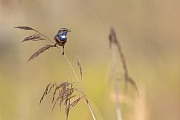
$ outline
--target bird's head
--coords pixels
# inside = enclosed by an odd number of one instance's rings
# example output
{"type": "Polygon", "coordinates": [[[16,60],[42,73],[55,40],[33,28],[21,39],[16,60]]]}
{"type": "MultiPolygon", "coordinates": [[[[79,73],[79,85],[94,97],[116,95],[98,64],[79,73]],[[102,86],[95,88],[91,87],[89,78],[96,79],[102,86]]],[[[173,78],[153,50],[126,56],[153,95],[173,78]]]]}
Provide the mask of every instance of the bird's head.
{"type": "Polygon", "coordinates": [[[68,29],[66,28],[62,28],[58,31],[58,35],[67,35],[68,32],[72,32],[68,29]]]}
{"type": "Polygon", "coordinates": [[[66,36],[69,31],[70,33],[70,30],[66,28],[61,28],[58,32],[54,39],[56,40],[57,39],[59,41],[67,41],[67,37],[66,36]]]}

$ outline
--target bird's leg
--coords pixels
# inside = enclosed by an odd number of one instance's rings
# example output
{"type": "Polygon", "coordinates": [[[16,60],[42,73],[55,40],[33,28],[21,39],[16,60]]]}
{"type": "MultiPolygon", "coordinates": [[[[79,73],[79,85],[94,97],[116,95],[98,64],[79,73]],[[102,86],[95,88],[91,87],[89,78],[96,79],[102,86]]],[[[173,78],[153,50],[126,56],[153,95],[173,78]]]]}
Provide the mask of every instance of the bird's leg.
{"type": "Polygon", "coordinates": [[[64,44],[63,46],[63,50],[62,55],[64,55],[64,44]]]}
{"type": "Polygon", "coordinates": [[[56,44],[55,42],[54,47],[56,47],[57,43],[56,44]]]}

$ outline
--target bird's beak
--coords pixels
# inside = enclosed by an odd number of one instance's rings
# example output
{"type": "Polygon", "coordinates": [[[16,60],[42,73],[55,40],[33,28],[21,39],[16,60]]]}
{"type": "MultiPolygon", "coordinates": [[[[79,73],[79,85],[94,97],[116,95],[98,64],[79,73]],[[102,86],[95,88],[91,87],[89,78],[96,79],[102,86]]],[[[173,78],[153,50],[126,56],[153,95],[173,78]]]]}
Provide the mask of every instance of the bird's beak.
{"type": "Polygon", "coordinates": [[[71,32],[70,28],[68,31],[69,32],[71,32]]]}

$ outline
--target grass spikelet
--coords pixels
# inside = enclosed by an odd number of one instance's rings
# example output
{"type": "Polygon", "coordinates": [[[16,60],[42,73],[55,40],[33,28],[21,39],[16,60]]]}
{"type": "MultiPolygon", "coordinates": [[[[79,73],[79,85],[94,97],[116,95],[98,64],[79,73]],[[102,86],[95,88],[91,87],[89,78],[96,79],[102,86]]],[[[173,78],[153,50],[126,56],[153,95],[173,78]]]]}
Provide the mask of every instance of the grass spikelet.
{"type": "Polygon", "coordinates": [[[58,92],[59,90],[61,87],[61,86],[57,86],[54,91],[53,95],[52,104],[54,101],[57,90],[58,92]]]}
{"type": "Polygon", "coordinates": [[[41,96],[40,103],[41,103],[44,97],[44,96],[48,94],[49,87],[51,84],[52,83],[48,84],[44,92],[42,98],[41,96]]]}
{"type": "Polygon", "coordinates": [[[116,34],[113,28],[111,28],[109,38],[110,44],[110,48],[114,42],[115,45],[117,43],[116,34]]]}
{"type": "Polygon", "coordinates": [[[47,94],[51,92],[52,88],[53,88],[58,85],[55,83],[51,85],[51,84],[52,83],[48,84],[44,92],[42,98],[41,96],[40,103],[41,103],[44,98],[47,94]]]}
{"type": "MultiPolygon", "coordinates": [[[[37,35],[38,33],[39,37],[41,37],[41,38],[39,38],[37,36],[38,40],[47,40],[50,41],[51,43],[54,43],[53,41],[52,42],[50,38],[48,38],[46,35],[43,34],[37,30],[33,29],[32,27],[29,27],[29,26],[18,26],[13,28],[23,29],[23,30],[32,30],[32,31],[35,31],[37,35]]],[[[29,39],[34,36],[32,36],[30,37],[29,35],[29,38],[28,37],[24,39],[29,39]]],[[[35,39],[31,39],[31,40],[34,40],[35,41],[35,39]]],[[[26,42],[27,40],[25,40],[26,42]]],[[[24,42],[24,40],[23,41],[24,42]]],[[[36,38],[36,37],[35,37],[36,38]]],[[[37,39],[36,39],[37,40],[37,39]]]]}
{"type": "Polygon", "coordinates": [[[83,98],[80,97],[78,98],[71,103],[70,106],[73,107],[83,98]]]}
{"type": "Polygon", "coordinates": [[[52,47],[55,47],[55,45],[45,45],[45,46],[41,48],[32,55],[28,60],[28,61],[32,60],[38,56],[46,50],[47,50],[52,47]]]}
{"type": "Polygon", "coordinates": [[[32,35],[25,38],[22,42],[29,41],[34,41],[45,40],[45,38],[42,38],[40,34],[35,33],[35,34],[32,35]]]}
{"type": "Polygon", "coordinates": [[[26,26],[18,26],[13,28],[17,28],[25,30],[35,30],[33,28],[26,26]]]}
{"type": "Polygon", "coordinates": [[[40,100],[40,104],[41,103],[46,95],[52,91],[53,93],[53,98],[52,102],[53,104],[52,111],[53,111],[57,103],[59,103],[60,109],[63,104],[65,107],[66,119],[68,119],[69,113],[71,108],[75,106],[76,106],[76,104],[84,97],[77,97],[79,98],[75,97],[78,96],[75,94],[79,93],[80,96],[81,92],[79,92],[78,88],[75,88],[76,85],[73,85],[77,83],[70,83],[67,81],[65,82],[64,82],[60,84],[59,85],[55,83],[53,84],[48,84],[40,100]],[[74,93],[75,90],[77,93],[74,93]],[[57,96],[56,98],[54,97],[57,96]],[[72,101],[74,102],[71,102],[72,101]]]}
{"type": "Polygon", "coordinates": [[[77,64],[79,68],[80,72],[81,80],[82,78],[82,67],[78,58],[77,59],[77,64]]]}
{"type": "Polygon", "coordinates": [[[66,120],[68,120],[69,113],[70,109],[70,100],[69,98],[66,102],[65,100],[65,109],[66,113],[65,111],[66,115],[66,120]]]}

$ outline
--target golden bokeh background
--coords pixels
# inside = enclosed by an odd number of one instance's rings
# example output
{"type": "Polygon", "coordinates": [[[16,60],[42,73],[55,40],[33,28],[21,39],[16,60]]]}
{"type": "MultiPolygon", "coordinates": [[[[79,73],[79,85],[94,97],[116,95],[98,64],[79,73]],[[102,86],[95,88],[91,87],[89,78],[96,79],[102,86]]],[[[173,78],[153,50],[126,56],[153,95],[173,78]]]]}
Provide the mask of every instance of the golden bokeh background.
{"type": "MultiPolygon", "coordinates": [[[[78,68],[76,64],[73,60],[74,55],[79,57],[83,70],[83,76],[82,85],[92,105],[95,114],[98,120],[116,120],[116,107],[113,89],[113,85],[109,80],[111,73],[112,57],[108,39],[110,27],[114,27],[116,31],[118,39],[121,44],[126,60],[130,76],[134,79],[138,87],[140,93],[139,97],[129,84],[128,90],[125,94],[123,88],[124,84],[121,80],[119,83],[120,89],[120,99],[122,115],[123,120],[180,120],[180,38],[180,1],[160,0],[105,0],[107,1],[99,0],[16,0],[0,0],[0,120],[37,120],[41,119],[46,120],[65,120],[65,113],[63,109],[60,111],[58,105],[52,113],[51,110],[52,106],[51,101],[51,95],[47,96],[40,106],[39,101],[43,93],[46,86],[51,82],[61,82],[70,79],[76,81],[74,76],[69,73],[69,65],[61,54],[58,49],[53,48],[45,52],[32,61],[26,62],[33,53],[41,47],[49,43],[46,41],[20,43],[24,38],[32,34],[32,32],[13,28],[22,25],[33,27],[47,36],[53,39],[58,30],[62,27],[70,28],[72,32],[68,34],[68,41],[65,47],[65,53],[74,66],[78,73],[78,68]]],[[[70,110],[69,120],[92,120],[90,112],[85,102],[81,101],[77,106],[70,110]]],[[[122,69],[120,63],[119,64],[119,69],[122,69]]],[[[121,78],[123,73],[119,73],[121,78]]]]}

